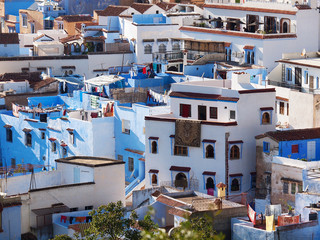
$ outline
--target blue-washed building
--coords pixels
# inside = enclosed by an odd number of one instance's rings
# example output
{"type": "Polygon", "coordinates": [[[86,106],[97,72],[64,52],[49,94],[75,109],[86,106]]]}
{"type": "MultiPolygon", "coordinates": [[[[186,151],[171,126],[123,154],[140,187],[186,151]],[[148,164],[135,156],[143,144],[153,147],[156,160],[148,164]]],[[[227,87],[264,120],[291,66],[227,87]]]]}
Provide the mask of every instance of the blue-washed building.
{"type": "Polygon", "coordinates": [[[13,169],[13,171],[21,166],[30,164],[39,170],[50,170],[56,167],[55,159],[71,156],[85,156],[107,157],[114,158],[113,113],[110,109],[114,102],[105,98],[79,91],[75,91],[73,97],[69,97],[65,95],[29,98],[29,106],[24,106],[14,105],[13,111],[2,111],[0,115],[0,124],[2,125],[0,130],[1,142],[2,166],[13,169]]]}
{"type": "Polygon", "coordinates": [[[169,113],[170,109],[168,105],[157,106],[155,105],[151,106],[144,103],[124,104],[117,103],[115,106],[115,121],[114,125],[115,147],[116,159],[125,161],[125,179],[127,183],[126,195],[130,192],[145,179],[145,144],[152,139],[145,139],[145,123],[144,118],[146,116],[169,113]]]}

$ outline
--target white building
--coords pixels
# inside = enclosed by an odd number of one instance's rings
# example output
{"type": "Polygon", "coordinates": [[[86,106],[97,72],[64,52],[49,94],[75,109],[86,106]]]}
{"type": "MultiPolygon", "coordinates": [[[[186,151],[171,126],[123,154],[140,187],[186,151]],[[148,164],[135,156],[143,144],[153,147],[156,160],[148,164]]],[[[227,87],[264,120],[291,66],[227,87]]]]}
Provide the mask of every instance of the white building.
{"type": "Polygon", "coordinates": [[[206,23],[198,26],[184,26],[180,28],[181,33],[183,38],[193,38],[199,40],[206,40],[226,42],[225,51],[232,61],[250,64],[256,64],[264,66],[271,70],[276,66],[275,61],[281,58],[282,52],[300,52],[304,48],[308,51],[313,51],[318,50],[319,42],[319,14],[316,10],[316,1],[309,1],[303,5],[298,4],[294,5],[294,1],[286,3],[265,1],[259,2],[245,1],[233,2],[213,0],[207,0],[204,6],[204,17],[210,20],[206,23]],[[311,27],[310,23],[313,23],[311,27]]]}
{"type": "Polygon", "coordinates": [[[57,164],[57,171],[43,172],[19,176],[0,180],[0,187],[2,192],[6,192],[8,196],[18,195],[22,198],[21,217],[21,234],[29,232],[31,228],[38,230],[44,229],[45,233],[45,227],[52,223],[52,214],[59,212],[85,210],[99,207],[100,205],[118,201],[124,202],[125,194],[124,162],[122,161],[103,158],[80,156],[82,157],[72,157],[56,160],[57,164]]]}
{"type": "Polygon", "coordinates": [[[255,88],[250,82],[250,77],[246,74],[239,73],[234,75],[234,80],[217,80],[189,82],[172,85],[171,100],[171,114],[166,114],[146,117],[146,149],[145,153],[146,165],[146,187],[165,185],[195,189],[199,186],[199,191],[211,193],[217,183],[221,182],[226,183],[228,187],[227,192],[232,195],[247,191],[254,187],[255,181],[255,136],[275,128],[274,114],[275,88],[255,88]]]}

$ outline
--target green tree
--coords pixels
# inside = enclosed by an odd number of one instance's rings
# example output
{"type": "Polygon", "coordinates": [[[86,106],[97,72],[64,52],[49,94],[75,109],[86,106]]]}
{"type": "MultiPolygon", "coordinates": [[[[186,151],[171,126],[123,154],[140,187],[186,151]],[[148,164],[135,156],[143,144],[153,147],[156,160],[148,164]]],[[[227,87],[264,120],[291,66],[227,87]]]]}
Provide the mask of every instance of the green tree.
{"type": "Polygon", "coordinates": [[[65,234],[61,235],[54,236],[56,237],[52,240],[72,240],[72,238],[65,234]]]}

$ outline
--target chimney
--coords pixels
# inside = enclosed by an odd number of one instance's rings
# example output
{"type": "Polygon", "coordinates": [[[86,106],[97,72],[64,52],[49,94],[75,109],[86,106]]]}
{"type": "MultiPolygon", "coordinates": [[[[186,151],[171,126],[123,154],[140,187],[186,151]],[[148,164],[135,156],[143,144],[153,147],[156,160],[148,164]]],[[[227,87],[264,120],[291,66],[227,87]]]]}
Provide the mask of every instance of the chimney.
{"type": "Polygon", "coordinates": [[[227,186],[221,182],[216,185],[216,186],[218,189],[218,198],[225,198],[226,192],[226,188],[227,186]]]}

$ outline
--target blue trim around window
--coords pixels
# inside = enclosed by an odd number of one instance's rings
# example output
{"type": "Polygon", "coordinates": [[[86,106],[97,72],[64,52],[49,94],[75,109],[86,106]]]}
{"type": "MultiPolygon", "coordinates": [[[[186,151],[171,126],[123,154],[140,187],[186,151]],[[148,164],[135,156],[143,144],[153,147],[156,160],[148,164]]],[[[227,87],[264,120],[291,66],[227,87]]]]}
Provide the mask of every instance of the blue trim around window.
{"type": "MultiPolygon", "coordinates": [[[[215,149],[216,151],[215,147],[215,143],[209,142],[207,142],[203,141],[203,158],[206,158],[206,148],[208,145],[212,145],[214,150],[214,156],[213,158],[209,158],[207,159],[211,159],[215,160],[216,154],[215,149]]],[[[189,156],[189,151],[188,154],[189,156]]]]}
{"type": "MultiPolygon", "coordinates": [[[[176,175],[181,172],[181,173],[185,173],[183,174],[187,173],[188,185],[189,188],[190,186],[190,181],[189,172],[187,171],[182,171],[170,170],[171,172],[171,186],[174,187],[175,187],[174,182],[173,176],[173,172],[177,173],[174,175],[176,175]]],[[[159,179],[158,180],[159,182],[159,179]]]]}
{"type": "Polygon", "coordinates": [[[231,61],[232,55],[232,51],[231,44],[229,47],[225,47],[225,51],[227,54],[226,55],[226,59],[227,57],[226,61],[231,61]],[[231,53],[229,56],[229,52],[231,49],[231,53]]]}
{"type": "Polygon", "coordinates": [[[267,125],[272,124],[273,110],[260,110],[260,125],[267,125]],[[262,124],[262,117],[265,112],[268,112],[270,116],[270,123],[266,124],[262,124]]]}
{"type": "Polygon", "coordinates": [[[268,153],[270,153],[270,143],[269,142],[265,142],[264,140],[263,145],[263,152],[268,153]]]}
{"type": "Polygon", "coordinates": [[[206,188],[206,179],[210,177],[212,177],[214,182],[214,192],[218,191],[216,189],[216,182],[215,175],[208,175],[204,174],[203,176],[204,190],[208,190],[206,188]]]}
{"type": "Polygon", "coordinates": [[[230,193],[237,193],[242,191],[242,176],[237,176],[233,177],[229,176],[230,180],[229,185],[230,193]],[[232,180],[235,179],[235,178],[239,180],[239,191],[231,191],[232,180]]]}
{"type": "Polygon", "coordinates": [[[152,184],[152,175],[155,174],[157,177],[157,182],[156,186],[159,186],[159,182],[158,173],[153,173],[149,173],[150,185],[152,186],[156,184],[152,184]]]}
{"type": "Polygon", "coordinates": [[[149,139],[149,153],[154,154],[158,154],[159,152],[159,146],[158,139],[149,139]],[[157,152],[156,153],[152,153],[152,143],[154,140],[157,144],[157,152]]]}
{"type": "Polygon", "coordinates": [[[252,49],[244,49],[245,53],[245,63],[250,64],[254,64],[255,61],[252,60],[252,52],[255,58],[255,49],[250,50],[252,49]],[[250,55],[250,63],[247,62],[247,57],[249,53],[250,55]]]}
{"type": "MultiPolygon", "coordinates": [[[[228,155],[229,153],[229,161],[231,158],[230,159],[231,154],[231,150],[232,146],[237,145],[239,147],[240,151],[240,155],[239,159],[242,159],[242,153],[243,147],[243,143],[231,143],[233,144],[229,143],[229,148],[228,153],[229,151],[228,155]]],[[[232,159],[235,160],[237,159],[232,159]]]]}

